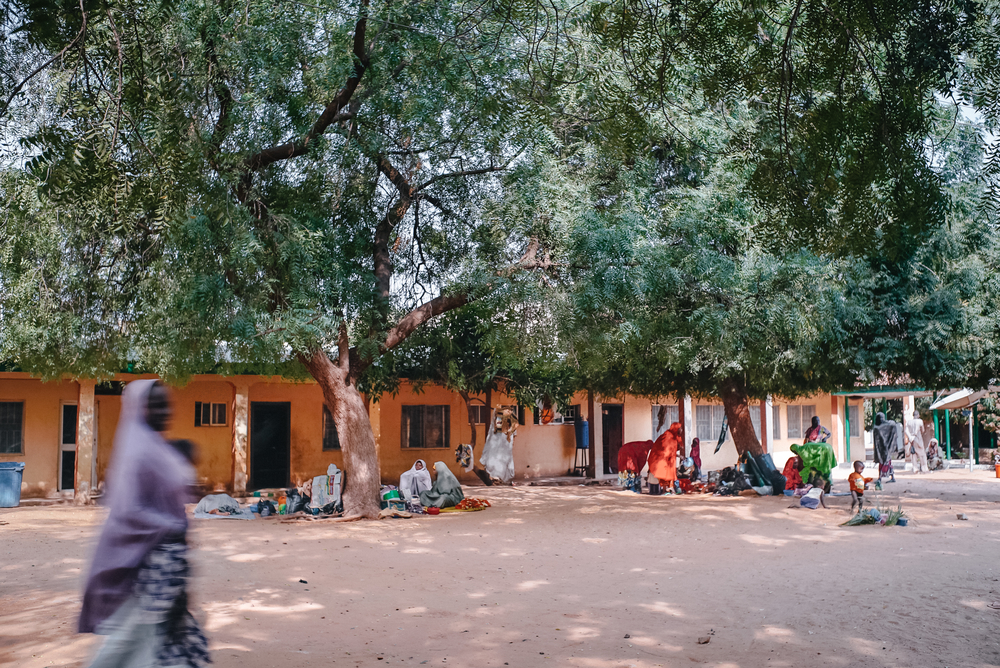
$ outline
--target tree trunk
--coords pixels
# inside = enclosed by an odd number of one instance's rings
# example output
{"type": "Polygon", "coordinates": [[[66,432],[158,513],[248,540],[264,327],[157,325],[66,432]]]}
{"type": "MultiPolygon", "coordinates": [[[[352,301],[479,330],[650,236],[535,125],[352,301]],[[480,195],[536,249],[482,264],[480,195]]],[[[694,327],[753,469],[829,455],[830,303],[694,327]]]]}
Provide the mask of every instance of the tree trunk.
{"type": "Polygon", "coordinates": [[[308,358],[302,354],[301,359],[322,389],[325,404],[333,417],[342,448],[345,473],[343,497],[345,516],[352,517],[377,518],[380,509],[379,505],[380,473],[375,437],[364,401],[349,372],[348,354],[346,348],[341,351],[344,358],[341,364],[335,364],[323,350],[315,349],[308,358]]]}
{"type": "MultiPolygon", "coordinates": [[[[493,486],[493,479],[487,474],[485,470],[475,465],[475,449],[477,442],[477,431],[476,424],[472,418],[471,413],[471,400],[467,391],[458,392],[465,402],[467,415],[471,431],[471,444],[473,455],[473,471],[486,486],[493,486]]],[[[487,425],[487,434],[489,434],[489,430],[492,425],[487,425]]]]}
{"type": "Polygon", "coordinates": [[[755,433],[750,414],[750,409],[747,395],[743,383],[736,378],[729,378],[720,384],[719,389],[724,406],[729,428],[739,455],[749,452],[755,455],[760,455],[764,453],[763,448],[755,433]]]}

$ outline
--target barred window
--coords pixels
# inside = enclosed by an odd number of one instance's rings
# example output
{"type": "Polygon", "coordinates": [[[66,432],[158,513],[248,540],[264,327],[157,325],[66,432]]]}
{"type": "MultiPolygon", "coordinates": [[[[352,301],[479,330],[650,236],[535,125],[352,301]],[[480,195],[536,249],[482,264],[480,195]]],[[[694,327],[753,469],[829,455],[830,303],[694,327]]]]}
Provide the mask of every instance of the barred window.
{"type": "Polygon", "coordinates": [[[761,409],[759,404],[751,404],[749,406],[750,415],[756,437],[760,440],[761,438],[761,409]]]}
{"type": "Polygon", "coordinates": [[[0,453],[13,454],[21,454],[23,450],[23,402],[0,402],[0,453]]]}
{"type": "Polygon", "coordinates": [[[697,435],[700,440],[711,442],[717,442],[720,434],[725,416],[725,410],[723,406],[706,406],[700,405],[696,407],[696,425],[697,435]]]}
{"type": "Polygon", "coordinates": [[[323,406],[323,436],[322,449],[325,451],[340,450],[341,446],[334,419],[326,406],[323,406]]]}
{"type": "Polygon", "coordinates": [[[415,405],[413,406],[402,406],[401,427],[401,448],[450,448],[450,406],[444,405],[415,405]]]}
{"type": "Polygon", "coordinates": [[[651,415],[652,433],[654,439],[658,437],[664,432],[675,422],[679,422],[679,407],[676,405],[666,405],[665,417],[662,428],[658,429],[659,419],[659,411],[662,406],[653,404],[651,408],[651,415]]]}
{"type": "Polygon", "coordinates": [[[222,426],[227,426],[228,405],[224,403],[195,402],[195,427],[222,426]]]}
{"type": "Polygon", "coordinates": [[[786,431],[788,439],[797,438],[801,438],[803,434],[801,417],[802,413],[800,406],[790,405],[786,407],[787,425],[786,431]]]}
{"type": "Polygon", "coordinates": [[[772,432],[774,440],[781,439],[780,414],[780,406],[775,403],[772,407],[772,432]]]}

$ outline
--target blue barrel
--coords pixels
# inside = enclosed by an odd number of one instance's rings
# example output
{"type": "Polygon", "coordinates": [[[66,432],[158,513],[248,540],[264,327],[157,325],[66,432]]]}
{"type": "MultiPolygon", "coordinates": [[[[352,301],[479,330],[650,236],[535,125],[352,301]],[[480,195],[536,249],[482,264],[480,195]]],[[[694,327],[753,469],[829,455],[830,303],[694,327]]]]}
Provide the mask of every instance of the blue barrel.
{"type": "Polygon", "coordinates": [[[577,418],[576,422],[574,423],[575,431],[576,448],[582,450],[589,449],[589,426],[588,421],[577,418]]]}
{"type": "Polygon", "coordinates": [[[25,466],[24,462],[0,462],[0,507],[4,508],[15,507],[19,507],[23,471],[25,466]]]}

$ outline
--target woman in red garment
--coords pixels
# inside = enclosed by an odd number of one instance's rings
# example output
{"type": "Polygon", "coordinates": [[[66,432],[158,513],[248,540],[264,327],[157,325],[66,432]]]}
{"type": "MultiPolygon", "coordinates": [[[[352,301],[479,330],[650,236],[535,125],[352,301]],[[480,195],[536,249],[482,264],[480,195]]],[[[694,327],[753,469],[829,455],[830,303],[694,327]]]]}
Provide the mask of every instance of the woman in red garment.
{"type": "Polygon", "coordinates": [[[783,470],[783,474],[786,480],[785,490],[794,490],[804,486],[800,473],[803,465],[801,459],[796,455],[794,455],[787,460],[783,470]]]}
{"type": "Polygon", "coordinates": [[[653,445],[653,441],[648,440],[644,441],[635,441],[624,444],[618,451],[618,473],[620,485],[623,489],[630,490],[640,494],[642,481],[640,474],[646,463],[649,452],[653,445]]]}
{"type": "Polygon", "coordinates": [[[663,494],[672,494],[677,481],[676,463],[677,459],[677,453],[681,445],[681,426],[680,422],[674,422],[667,431],[662,434],[655,442],[649,454],[648,460],[649,466],[649,475],[658,479],[663,494]]]}

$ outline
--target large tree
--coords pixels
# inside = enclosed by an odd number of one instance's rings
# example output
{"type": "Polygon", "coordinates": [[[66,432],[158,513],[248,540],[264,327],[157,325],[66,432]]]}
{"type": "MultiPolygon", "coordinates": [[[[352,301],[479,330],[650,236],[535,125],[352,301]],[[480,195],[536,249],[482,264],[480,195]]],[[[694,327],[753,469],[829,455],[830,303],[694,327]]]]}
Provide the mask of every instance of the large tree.
{"type": "Polygon", "coordinates": [[[158,3],[22,0],[3,19],[41,53],[57,55],[36,72],[47,112],[22,134],[23,155],[6,157],[28,174],[8,174],[4,194],[10,205],[4,223],[4,351],[26,369],[47,373],[105,374],[129,363],[174,379],[218,366],[286,369],[296,359],[318,381],[340,434],[348,477],[344,501],[348,514],[376,515],[379,474],[374,438],[358,383],[367,368],[432,319],[484,296],[502,299],[527,271],[550,266],[541,243],[552,222],[528,201],[515,216],[502,215],[512,191],[545,176],[535,151],[545,137],[526,100],[539,98],[560,69],[547,66],[538,19],[547,17],[531,3],[403,3],[192,0],[158,3]]]}

